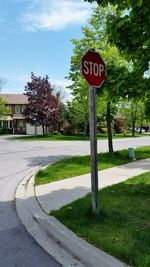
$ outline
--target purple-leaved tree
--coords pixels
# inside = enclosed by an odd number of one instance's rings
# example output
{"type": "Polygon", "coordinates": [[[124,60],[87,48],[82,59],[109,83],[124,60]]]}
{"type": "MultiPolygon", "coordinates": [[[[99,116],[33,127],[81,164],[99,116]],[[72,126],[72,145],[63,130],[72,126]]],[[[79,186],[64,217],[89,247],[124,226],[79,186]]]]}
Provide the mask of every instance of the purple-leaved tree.
{"type": "Polygon", "coordinates": [[[31,73],[31,81],[26,84],[25,89],[25,93],[24,93],[28,98],[28,103],[24,111],[24,115],[26,119],[26,121],[35,126],[42,125],[43,131],[43,136],[45,133],[46,130],[47,132],[47,127],[51,127],[56,124],[57,124],[58,117],[60,112],[59,103],[59,102],[56,96],[52,95],[52,90],[51,85],[49,81],[49,77],[47,75],[44,77],[38,77],[31,73]]]}

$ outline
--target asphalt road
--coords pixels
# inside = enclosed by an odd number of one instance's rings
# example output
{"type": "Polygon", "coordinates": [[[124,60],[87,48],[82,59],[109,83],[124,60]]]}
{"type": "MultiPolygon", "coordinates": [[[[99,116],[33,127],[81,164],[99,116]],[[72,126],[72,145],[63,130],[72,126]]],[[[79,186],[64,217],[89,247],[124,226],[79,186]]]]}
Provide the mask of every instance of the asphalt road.
{"type": "MultiPolygon", "coordinates": [[[[58,263],[42,249],[39,246],[30,236],[22,225],[16,213],[14,201],[14,196],[17,185],[22,178],[32,170],[38,167],[68,156],[89,154],[89,141],[59,141],[55,142],[53,141],[49,142],[45,141],[17,141],[7,140],[8,137],[4,137],[0,136],[0,267],[55,267],[62,266],[58,263]]],[[[141,138],[119,139],[114,141],[114,150],[125,148],[148,145],[150,145],[150,137],[143,137],[141,138]]],[[[107,151],[107,141],[98,141],[98,151],[107,151]]]]}

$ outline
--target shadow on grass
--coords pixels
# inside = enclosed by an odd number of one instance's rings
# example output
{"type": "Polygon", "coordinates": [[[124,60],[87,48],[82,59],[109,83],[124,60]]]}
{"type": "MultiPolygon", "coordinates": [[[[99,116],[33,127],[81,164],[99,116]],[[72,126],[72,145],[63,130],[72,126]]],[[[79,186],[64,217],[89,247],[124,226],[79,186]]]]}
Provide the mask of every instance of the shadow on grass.
{"type": "Polygon", "coordinates": [[[123,183],[102,189],[99,194],[100,204],[100,214],[97,216],[93,216],[91,206],[91,195],[89,194],[84,198],[78,200],[57,211],[50,212],[65,225],[89,242],[133,266],[140,267],[138,266],[149,267],[150,259],[150,255],[149,251],[150,245],[150,212],[149,208],[150,198],[150,173],[139,176],[139,184],[136,180],[137,178],[129,180],[123,183]],[[149,180],[149,184],[142,183],[142,176],[144,176],[149,180]]]}
{"type": "MultiPolygon", "coordinates": [[[[42,170],[37,174],[36,179],[36,184],[42,184],[64,179],[68,178],[85,174],[90,172],[90,156],[78,156],[69,158],[60,160],[61,158],[63,158],[63,156],[61,156],[57,162],[49,166],[44,170],[42,170]]],[[[118,166],[119,166],[120,172],[122,171],[122,167],[121,165],[124,164],[132,162],[128,155],[128,151],[126,150],[121,150],[123,151],[118,151],[111,154],[109,153],[102,153],[98,154],[98,170],[102,170],[113,167],[118,166]]],[[[144,159],[150,157],[150,147],[142,147],[144,148],[139,148],[135,149],[135,154],[137,159],[144,159]]],[[[138,168],[136,160],[134,164],[134,162],[130,165],[123,166],[123,168],[130,169],[128,170],[138,168]]],[[[145,170],[149,169],[149,161],[141,163],[140,164],[140,169],[145,170]]],[[[49,160],[51,160],[50,156],[49,160]]],[[[34,159],[31,160],[34,161],[34,159]]]]}

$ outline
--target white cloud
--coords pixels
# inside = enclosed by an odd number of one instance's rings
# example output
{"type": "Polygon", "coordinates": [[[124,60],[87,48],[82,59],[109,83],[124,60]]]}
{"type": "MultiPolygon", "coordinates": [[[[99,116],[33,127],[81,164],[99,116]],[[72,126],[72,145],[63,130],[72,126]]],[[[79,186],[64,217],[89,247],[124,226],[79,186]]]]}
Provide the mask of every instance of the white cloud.
{"type": "Polygon", "coordinates": [[[25,14],[22,16],[21,21],[25,30],[28,31],[36,31],[40,30],[49,31],[57,31],[62,29],[69,25],[76,24],[81,24],[85,23],[90,16],[92,9],[92,5],[87,2],[86,3],[82,0],[32,0],[32,3],[25,14]]]}
{"type": "MultiPolygon", "coordinates": [[[[13,72],[15,73],[4,73],[1,76],[2,79],[6,80],[6,84],[5,82],[2,88],[2,93],[23,93],[24,91],[25,86],[27,83],[31,78],[31,73],[25,73],[21,72],[17,73],[13,72]]],[[[72,96],[70,90],[66,88],[67,86],[71,85],[72,82],[66,79],[64,79],[60,80],[56,78],[49,81],[51,82],[52,87],[56,87],[56,90],[55,90],[57,93],[57,90],[61,92],[62,101],[65,103],[67,103],[67,101],[71,101],[73,97],[72,96]]]]}
{"type": "Polygon", "coordinates": [[[57,86],[63,87],[64,88],[72,84],[72,82],[66,79],[63,80],[53,79],[51,83],[56,85],[57,86]]]}
{"type": "Polygon", "coordinates": [[[5,20],[4,19],[0,19],[0,25],[1,25],[5,24],[5,20]]]}
{"type": "Polygon", "coordinates": [[[30,78],[31,74],[27,74],[19,73],[15,74],[17,73],[12,73],[10,74],[3,74],[3,77],[5,77],[6,81],[9,80],[13,81],[22,82],[26,83],[30,78]]]}
{"type": "Polygon", "coordinates": [[[32,75],[25,73],[25,74],[21,72],[17,73],[13,72],[9,73],[3,73],[2,75],[2,79],[3,77],[6,81],[6,82],[3,87],[2,89],[2,93],[23,93],[26,83],[30,80],[30,76],[32,75]]]}

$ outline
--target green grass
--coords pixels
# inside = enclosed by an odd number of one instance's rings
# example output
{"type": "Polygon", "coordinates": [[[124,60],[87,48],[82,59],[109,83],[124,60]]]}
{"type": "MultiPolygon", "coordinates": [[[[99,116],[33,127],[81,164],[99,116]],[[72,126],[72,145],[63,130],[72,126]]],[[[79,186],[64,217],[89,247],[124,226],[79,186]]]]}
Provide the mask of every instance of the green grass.
{"type": "Polygon", "coordinates": [[[13,139],[17,140],[30,141],[84,141],[89,140],[89,137],[81,135],[47,135],[43,136],[43,135],[41,136],[36,136],[38,137],[32,136],[16,137],[18,138],[13,137],[13,139]]]}
{"type": "Polygon", "coordinates": [[[102,189],[99,193],[100,205],[100,214],[96,216],[92,215],[91,203],[91,194],[89,194],[84,198],[78,200],[64,207],[57,211],[52,211],[50,215],[53,215],[64,224],[79,236],[110,254],[127,263],[134,267],[150,267],[150,172],[145,174],[138,176],[116,185],[102,189]]]}
{"type": "MultiPolygon", "coordinates": [[[[85,136],[80,134],[77,134],[73,135],[53,135],[37,136],[38,137],[32,136],[15,137],[11,137],[11,139],[26,141],[88,141],[90,138],[87,136],[85,136]]],[[[129,134],[126,136],[125,136],[122,134],[118,134],[114,136],[113,135],[113,139],[126,138],[131,138],[132,136],[133,135],[129,134]]],[[[98,134],[98,140],[103,140],[107,139],[107,135],[105,134],[98,134]]],[[[148,136],[148,133],[147,135],[141,134],[136,134],[135,137],[139,137],[148,136]]]]}
{"type": "MultiPolygon", "coordinates": [[[[47,168],[38,172],[35,179],[35,185],[45,184],[51,182],[59,180],[76,176],[91,172],[90,171],[90,156],[76,156],[78,157],[74,157],[67,159],[62,160],[55,163],[51,165],[47,168]]],[[[118,151],[111,154],[107,153],[102,153],[98,154],[98,169],[101,170],[120,165],[131,162],[131,161],[128,156],[128,150],[121,150],[123,151],[118,151]]],[[[143,147],[135,149],[135,153],[136,159],[140,159],[149,158],[150,156],[150,146],[148,147],[143,147]]]]}

